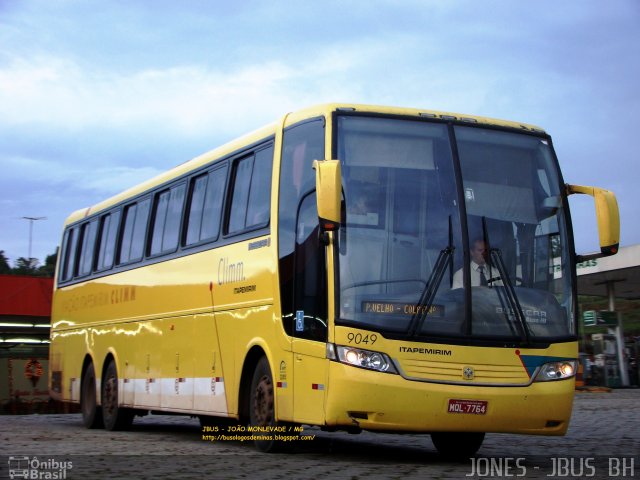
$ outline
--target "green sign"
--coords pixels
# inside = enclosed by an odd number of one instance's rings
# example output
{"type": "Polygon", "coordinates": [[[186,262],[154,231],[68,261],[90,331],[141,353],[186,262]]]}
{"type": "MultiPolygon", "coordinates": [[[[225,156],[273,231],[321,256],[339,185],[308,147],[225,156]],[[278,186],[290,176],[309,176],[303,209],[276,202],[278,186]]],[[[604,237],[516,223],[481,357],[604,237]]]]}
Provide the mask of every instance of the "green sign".
{"type": "Polygon", "coordinates": [[[583,318],[584,326],[596,326],[597,324],[597,318],[596,311],[591,310],[593,311],[587,311],[583,312],[583,318]]]}
{"type": "Polygon", "coordinates": [[[607,311],[595,311],[585,311],[583,314],[583,318],[584,326],[617,326],[618,323],[617,312],[607,311]]]}

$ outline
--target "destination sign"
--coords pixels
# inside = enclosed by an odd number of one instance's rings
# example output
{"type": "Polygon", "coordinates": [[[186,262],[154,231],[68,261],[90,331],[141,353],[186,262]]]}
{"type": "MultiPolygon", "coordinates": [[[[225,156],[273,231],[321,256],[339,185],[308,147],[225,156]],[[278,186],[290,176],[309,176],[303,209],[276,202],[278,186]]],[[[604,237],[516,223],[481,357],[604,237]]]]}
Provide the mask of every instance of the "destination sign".
{"type": "Polygon", "coordinates": [[[362,312],[383,315],[423,315],[426,313],[427,316],[443,317],[445,313],[444,305],[431,305],[427,312],[427,307],[423,305],[418,305],[410,303],[389,302],[369,301],[362,301],[362,312]]]}

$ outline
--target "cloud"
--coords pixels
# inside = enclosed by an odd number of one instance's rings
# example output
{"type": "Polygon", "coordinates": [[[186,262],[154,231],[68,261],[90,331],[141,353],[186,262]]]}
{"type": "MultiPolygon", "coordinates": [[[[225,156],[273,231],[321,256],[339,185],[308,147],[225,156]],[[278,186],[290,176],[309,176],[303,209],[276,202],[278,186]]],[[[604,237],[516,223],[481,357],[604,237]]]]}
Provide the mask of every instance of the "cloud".
{"type": "Polygon", "coordinates": [[[78,165],[74,166],[49,159],[43,159],[23,157],[0,158],[0,163],[5,173],[2,183],[6,192],[26,181],[30,184],[41,186],[32,195],[41,189],[49,191],[63,187],[65,191],[85,191],[101,196],[112,195],[160,174],[164,170],[150,166],[134,167],[115,165],[105,165],[101,167],[88,169],[85,165],[78,165]]]}
{"type": "MultiPolygon", "coordinates": [[[[295,87],[303,82],[308,88],[308,80],[320,86],[321,80],[309,69],[272,61],[228,71],[209,69],[203,66],[187,65],[161,69],[148,69],[130,73],[107,71],[98,72],[68,59],[38,57],[30,60],[14,59],[0,71],[0,104],[4,105],[0,123],[14,127],[30,125],[49,125],[58,130],[75,131],[101,128],[122,130],[133,127],[137,130],[153,129],[185,136],[201,135],[214,128],[221,133],[237,133],[237,128],[246,128],[246,115],[263,122],[275,120],[273,112],[284,113],[283,109],[296,104],[310,96],[306,88],[295,87]]],[[[319,70],[326,76],[340,69],[348,69],[344,58],[330,69],[319,70]]],[[[327,61],[313,64],[328,67],[327,61]]]]}
{"type": "MultiPolygon", "coordinates": [[[[634,171],[634,119],[640,105],[635,82],[640,73],[637,1],[629,0],[603,10],[599,1],[589,0],[578,6],[546,0],[538,3],[462,0],[447,2],[422,0],[359,2],[329,1],[311,4],[296,1],[235,3],[200,2],[188,7],[166,0],[150,5],[119,0],[96,5],[70,0],[37,4],[0,1],[3,13],[0,41],[5,47],[0,53],[0,187],[0,215],[4,221],[17,215],[47,215],[50,219],[37,227],[54,229],[51,242],[58,241],[61,220],[73,209],[87,206],[298,108],[318,103],[340,101],[420,107],[505,118],[541,125],[553,135],[567,181],[614,187],[627,213],[636,214],[633,185],[619,172],[634,171]]],[[[624,239],[638,239],[638,228],[626,221],[624,239]]],[[[0,248],[9,249],[7,230],[0,232],[0,248]]]]}

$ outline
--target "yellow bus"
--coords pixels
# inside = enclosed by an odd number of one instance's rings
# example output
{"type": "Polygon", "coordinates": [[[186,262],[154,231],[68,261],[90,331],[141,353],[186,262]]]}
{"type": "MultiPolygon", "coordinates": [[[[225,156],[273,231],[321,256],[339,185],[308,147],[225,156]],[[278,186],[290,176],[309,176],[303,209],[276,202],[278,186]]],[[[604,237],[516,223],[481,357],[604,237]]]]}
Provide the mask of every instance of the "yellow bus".
{"type": "Polygon", "coordinates": [[[50,392],[56,400],[79,403],[84,423],[88,428],[126,429],[137,414],[165,412],[226,419],[227,432],[260,431],[255,444],[262,452],[281,448],[280,427],[310,425],[329,430],[430,433],[437,450],[446,455],[474,455],[488,431],[560,436],[566,432],[571,412],[578,353],[576,315],[576,261],[586,258],[575,254],[567,197],[576,192],[594,196],[602,255],[615,254],[619,240],[618,207],[611,191],[564,184],[549,135],[535,125],[416,109],[330,104],[284,115],[279,121],[203,155],[97,205],[73,213],[65,223],[55,282],[50,358],[50,392]]]}

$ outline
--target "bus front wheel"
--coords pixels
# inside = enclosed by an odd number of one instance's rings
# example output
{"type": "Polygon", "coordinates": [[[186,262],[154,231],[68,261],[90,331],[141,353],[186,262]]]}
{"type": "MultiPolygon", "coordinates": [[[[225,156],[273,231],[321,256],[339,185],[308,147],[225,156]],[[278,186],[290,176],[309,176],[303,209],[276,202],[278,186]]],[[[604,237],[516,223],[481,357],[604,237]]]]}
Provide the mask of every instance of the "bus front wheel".
{"type": "Polygon", "coordinates": [[[111,360],[105,372],[102,384],[102,415],[105,428],[111,431],[128,429],[131,425],[134,417],[134,412],[130,409],[120,407],[118,403],[118,380],[115,362],[111,360]]]}
{"type": "Polygon", "coordinates": [[[102,410],[98,408],[96,398],[96,382],[95,371],[93,363],[90,363],[87,367],[83,375],[82,380],[80,406],[83,422],[86,428],[92,429],[103,428],[102,410]]]}
{"type": "Polygon", "coordinates": [[[262,357],[258,363],[254,372],[251,384],[249,403],[249,422],[250,432],[261,438],[255,440],[254,443],[257,449],[262,452],[275,452],[285,450],[290,443],[282,440],[277,440],[274,438],[277,432],[275,427],[289,426],[282,422],[277,422],[275,418],[275,401],[273,381],[268,361],[266,357],[262,357]]]}
{"type": "Polygon", "coordinates": [[[431,436],[433,444],[441,455],[449,459],[466,460],[475,455],[481,446],[485,437],[485,433],[481,432],[432,432],[431,436]]]}

